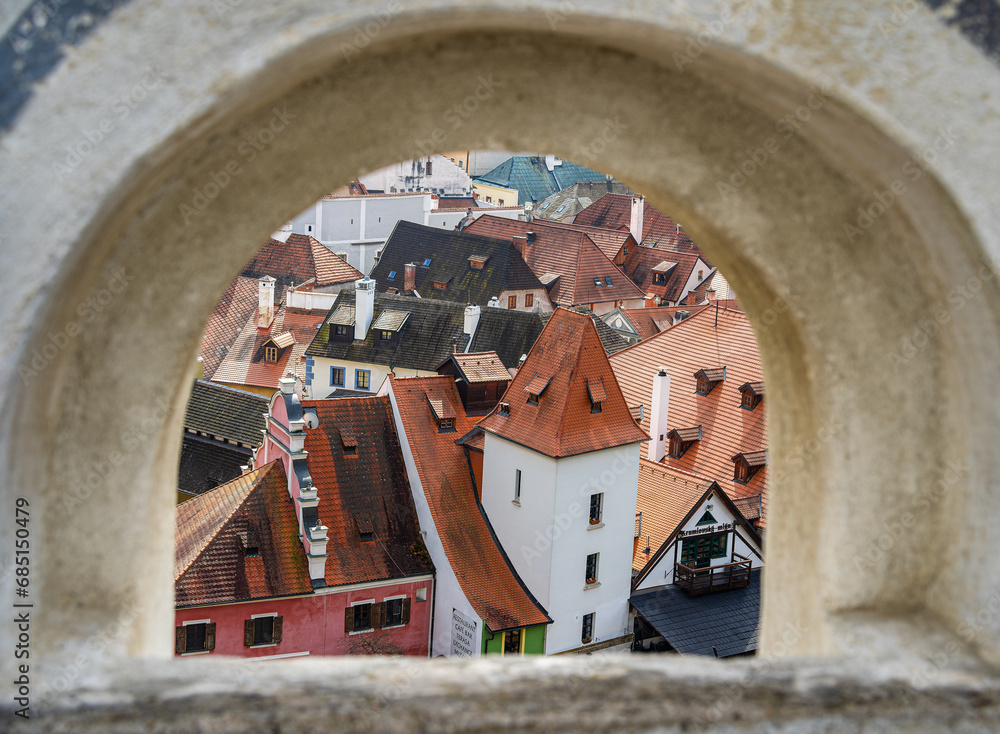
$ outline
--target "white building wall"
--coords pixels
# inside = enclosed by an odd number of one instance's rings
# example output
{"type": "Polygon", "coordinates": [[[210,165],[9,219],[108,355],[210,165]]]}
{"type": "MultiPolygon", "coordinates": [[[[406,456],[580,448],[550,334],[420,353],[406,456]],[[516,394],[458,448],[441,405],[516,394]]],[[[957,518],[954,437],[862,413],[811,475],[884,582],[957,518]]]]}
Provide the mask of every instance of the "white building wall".
{"type": "MultiPolygon", "coordinates": [[[[361,363],[324,357],[313,357],[313,380],[308,392],[309,398],[320,399],[328,397],[335,389],[357,390],[355,379],[357,370],[370,370],[370,381],[368,391],[374,395],[379,389],[389,372],[388,366],[370,363],[361,363]],[[345,369],[345,384],[341,386],[334,386],[330,384],[330,373],[331,367],[337,367],[345,369]]],[[[398,377],[431,376],[438,374],[433,371],[425,371],[398,367],[394,367],[394,374],[398,377]]]]}
{"type": "Polygon", "coordinates": [[[499,307],[507,309],[510,296],[515,296],[517,304],[515,310],[529,313],[537,310],[546,313],[550,313],[555,310],[549,298],[548,293],[543,287],[539,289],[513,290],[502,291],[498,296],[499,307]],[[526,301],[525,296],[530,293],[533,297],[533,304],[529,307],[525,306],[526,301]]]}
{"type": "Polygon", "coordinates": [[[434,619],[430,649],[430,656],[444,655],[450,657],[452,641],[452,612],[456,609],[468,618],[477,622],[474,651],[476,658],[482,654],[481,640],[484,624],[467,599],[453,571],[431,513],[414,460],[408,437],[405,433],[396,402],[390,383],[385,383],[384,390],[389,396],[392,407],[395,426],[403,454],[404,464],[412,493],[420,530],[426,547],[436,570],[436,580],[433,586],[434,619]]]}
{"type": "Polygon", "coordinates": [[[677,302],[673,305],[681,305],[688,294],[693,290],[712,273],[712,268],[700,258],[696,262],[686,283],[679,296],[677,302]],[[698,277],[700,272],[701,277],[698,277]]]}
{"type": "MultiPolygon", "coordinates": [[[[750,559],[752,569],[763,568],[762,549],[754,543],[745,529],[737,528],[735,536],[735,545],[727,545],[727,557],[712,559],[711,566],[729,564],[732,552],[750,559]]],[[[674,583],[674,571],[675,555],[673,547],[670,547],[648,572],[645,577],[636,588],[640,590],[655,588],[674,583]]],[[[726,505],[713,494],[695,510],[688,522],[680,529],[685,532],[699,530],[697,523],[706,510],[708,504],[713,506],[711,513],[720,525],[735,522],[735,518],[726,505]]],[[[676,560],[680,559],[680,547],[677,547],[676,560]]],[[[654,548],[653,552],[659,550],[654,548]]]]}
{"type": "Polygon", "coordinates": [[[627,629],[639,457],[639,444],[555,460],[489,433],[485,441],[483,503],[495,531],[519,575],[554,621],[546,633],[546,655],[580,647],[583,614],[596,613],[592,643],[624,635],[627,629]],[[604,519],[601,525],[592,526],[588,520],[591,494],[604,492],[604,519]],[[588,586],[585,579],[587,555],[599,552],[598,584],[588,586]],[[522,469],[520,506],[513,504],[515,469],[522,469]]]}

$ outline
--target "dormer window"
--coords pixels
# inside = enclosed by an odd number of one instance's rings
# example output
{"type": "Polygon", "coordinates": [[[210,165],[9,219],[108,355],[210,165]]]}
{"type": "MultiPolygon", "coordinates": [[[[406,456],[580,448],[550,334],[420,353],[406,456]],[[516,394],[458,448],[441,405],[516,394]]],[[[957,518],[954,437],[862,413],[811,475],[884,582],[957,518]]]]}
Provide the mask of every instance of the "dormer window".
{"type": "Polygon", "coordinates": [[[604,386],[603,377],[596,380],[587,380],[586,385],[591,404],[591,414],[602,412],[602,404],[607,398],[606,392],[604,386]]]}
{"type": "Polygon", "coordinates": [[[437,281],[433,281],[433,290],[445,290],[447,286],[447,282],[437,281]]]}
{"type": "Polygon", "coordinates": [[[702,439],[702,428],[700,425],[693,428],[677,429],[673,429],[667,433],[669,455],[673,458],[678,459],[682,457],[694,444],[702,439]]]}
{"type": "Polygon", "coordinates": [[[353,337],[355,317],[355,310],[354,306],[341,305],[334,312],[328,322],[330,325],[329,337],[330,341],[339,342],[353,341],[353,337]]]}
{"type": "Polygon", "coordinates": [[[439,433],[451,432],[455,432],[455,423],[456,413],[450,402],[440,398],[433,398],[428,395],[427,399],[430,406],[433,417],[437,424],[439,433]]]}
{"type": "Polygon", "coordinates": [[[755,382],[747,382],[740,386],[739,390],[742,396],[741,401],[741,408],[748,410],[754,410],[762,401],[764,397],[764,384],[762,380],[755,382]]]}
{"type": "Polygon", "coordinates": [[[544,392],[551,380],[550,378],[540,376],[536,373],[523,390],[528,393],[527,403],[533,405],[538,405],[540,397],[544,392]]]}
{"type": "Polygon", "coordinates": [[[665,274],[661,273],[654,273],[653,282],[659,285],[666,283],[666,278],[665,274]]]}
{"type": "Polygon", "coordinates": [[[694,374],[696,381],[696,393],[700,395],[707,395],[720,383],[726,380],[726,367],[720,367],[718,368],[704,369],[700,370],[694,374]]]}
{"type": "Polygon", "coordinates": [[[358,443],[355,434],[351,431],[347,429],[341,429],[341,442],[344,456],[356,456],[358,443]]]}
{"type": "Polygon", "coordinates": [[[277,347],[269,346],[265,348],[265,361],[271,363],[277,362],[278,358],[278,351],[277,347]]]}
{"type": "Polygon", "coordinates": [[[749,482],[755,475],[755,474],[767,464],[767,450],[760,450],[758,451],[740,453],[730,458],[734,463],[734,481],[745,484],[749,482]]]}
{"type": "Polygon", "coordinates": [[[469,268],[476,270],[482,270],[489,258],[489,256],[481,255],[472,255],[468,257],[469,268]]]}

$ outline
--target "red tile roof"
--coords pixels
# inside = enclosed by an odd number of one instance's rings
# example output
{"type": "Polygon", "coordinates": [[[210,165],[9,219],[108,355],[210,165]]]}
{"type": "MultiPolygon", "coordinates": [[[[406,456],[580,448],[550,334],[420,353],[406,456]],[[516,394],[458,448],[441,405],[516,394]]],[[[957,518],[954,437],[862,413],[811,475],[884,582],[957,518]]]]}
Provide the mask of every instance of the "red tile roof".
{"type": "Polygon", "coordinates": [[[631,247],[637,246],[629,231],[589,226],[577,222],[569,223],[545,220],[546,225],[568,228],[586,235],[596,244],[608,258],[614,260],[625,245],[631,243],[631,247]]]}
{"type": "Polygon", "coordinates": [[[708,489],[712,482],[708,479],[673,469],[662,464],[658,464],[644,458],[640,460],[637,501],[637,513],[641,513],[641,521],[637,520],[639,535],[634,541],[632,568],[636,571],[641,570],[667,539],[678,527],[682,521],[708,489]],[[647,546],[647,534],[650,539],[647,546]],[[648,546],[649,553],[644,552],[648,546]]]}
{"type": "Polygon", "coordinates": [[[449,360],[454,361],[467,382],[472,383],[509,381],[512,377],[495,351],[474,353],[458,353],[450,355],[449,360]]]}
{"type": "MultiPolygon", "coordinates": [[[[682,292],[696,266],[700,253],[696,252],[675,252],[647,247],[638,247],[629,251],[624,267],[625,272],[644,293],[659,297],[663,301],[674,303],[682,296],[682,292]],[[676,263],[676,266],[670,269],[663,284],[655,284],[653,269],[664,263],[676,263]]],[[[710,271],[706,266],[706,280],[710,271]]],[[[705,285],[704,290],[709,286],[705,285]]]]}
{"type": "Polygon", "coordinates": [[[301,378],[305,377],[305,367],[302,358],[327,314],[327,310],[309,310],[288,308],[282,305],[277,311],[269,329],[258,329],[256,310],[246,322],[242,331],[233,344],[227,355],[210,379],[215,382],[278,389],[278,380],[292,372],[301,378]],[[283,338],[281,342],[288,342],[287,334],[294,338],[289,346],[280,351],[276,362],[265,362],[264,343],[274,337],[283,338]]]}
{"type": "Polygon", "coordinates": [[[374,397],[302,401],[302,411],[316,411],[320,427],[306,432],[305,448],[309,473],[320,496],[319,518],[329,528],[325,579],[328,586],[377,581],[433,573],[434,569],[420,539],[418,522],[388,398],[374,397]],[[345,454],[344,446],[356,445],[354,455],[345,454]],[[361,540],[361,532],[372,532],[373,540],[361,540]]]}
{"type": "Polygon", "coordinates": [[[258,306],[259,283],[256,279],[238,276],[232,282],[216,305],[205,327],[199,353],[203,361],[203,374],[206,381],[211,378],[250,318],[256,315],[258,306]]]}
{"type": "Polygon", "coordinates": [[[644,339],[654,335],[672,326],[675,314],[680,311],[686,311],[690,314],[694,314],[707,307],[707,304],[698,306],[655,307],[640,309],[621,309],[622,313],[634,327],[639,335],[640,339],[644,339]]]}
{"type": "Polygon", "coordinates": [[[754,410],[743,410],[739,388],[746,382],[762,381],[763,375],[757,343],[749,321],[741,311],[719,308],[718,327],[714,328],[715,308],[705,309],[667,330],[610,357],[611,365],[629,405],[644,405],[642,426],[648,430],[653,378],[661,365],[665,365],[671,377],[667,429],[702,426],[702,437],[677,460],[668,456],[663,461],[669,467],[717,481],[732,499],[762,494],[762,527],[766,517],[768,469],[765,465],[744,485],[734,480],[734,455],[765,450],[767,445],[765,404],[758,405],[754,410]],[[694,373],[700,370],[725,366],[727,377],[706,396],[696,395],[694,373]]]}
{"type": "Polygon", "coordinates": [[[316,278],[316,285],[320,286],[351,281],[362,278],[363,274],[309,235],[292,233],[285,242],[271,238],[244,267],[242,275],[255,278],[267,275],[275,278],[278,282],[275,298],[276,302],[281,300],[285,287],[292,283],[298,284],[316,278]]]}
{"type": "Polygon", "coordinates": [[[390,375],[390,385],[430,511],[449,563],[467,599],[492,632],[551,622],[549,616],[524,586],[499,544],[477,499],[465,450],[454,441],[473,429],[476,419],[466,415],[453,378],[447,375],[431,377],[397,378],[390,375]],[[440,400],[456,412],[455,432],[440,433],[428,400],[440,400]]]}
{"type": "MultiPolygon", "coordinates": [[[[653,207],[648,201],[644,203],[643,230],[643,244],[680,252],[697,249],[689,237],[675,220],[653,207]]],[[[608,193],[578,214],[574,221],[574,224],[618,230],[628,230],[631,218],[631,195],[608,193]]]]}
{"type": "Polygon", "coordinates": [[[281,461],[276,461],[178,505],[176,509],[175,544],[175,599],[178,607],[312,593],[305,553],[297,536],[298,524],[287,490],[287,480],[281,461]],[[247,556],[247,548],[257,548],[260,557],[247,556]]]}
{"type": "Polygon", "coordinates": [[[574,455],[639,442],[649,437],[637,426],[615,377],[590,315],[557,308],[503,397],[504,402],[478,423],[487,431],[555,458],[574,455]],[[608,398],[602,403],[600,412],[593,412],[587,383],[602,383],[608,398]],[[537,405],[528,404],[528,394],[539,389],[542,384],[546,385],[537,405]],[[499,412],[503,404],[510,407],[506,413],[499,412]]]}
{"type": "Polygon", "coordinates": [[[545,221],[525,222],[484,215],[468,226],[464,231],[491,237],[510,240],[515,236],[524,237],[529,230],[535,233],[534,243],[524,246],[524,258],[532,272],[544,282],[546,273],[560,276],[548,294],[554,304],[565,307],[644,298],[644,293],[621,272],[594,241],[579,231],[545,221]],[[611,279],[612,286],[608,286],[606,279],[611,279]],[[600,280],[600,287],[595,282],[595,278],[600,280]]]}

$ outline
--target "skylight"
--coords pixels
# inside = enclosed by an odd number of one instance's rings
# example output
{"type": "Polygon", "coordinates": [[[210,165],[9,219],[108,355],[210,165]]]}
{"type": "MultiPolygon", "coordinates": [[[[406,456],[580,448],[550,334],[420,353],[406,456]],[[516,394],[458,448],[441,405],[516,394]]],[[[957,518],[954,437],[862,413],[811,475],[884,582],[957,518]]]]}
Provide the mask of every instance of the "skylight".
{"type": "Polygon", "coordinates": [[[431,258],[428,258],[424,260],[423,266],[428,268],[431,263],[431,258]]]}
{"type": "Polygon", "coordinates": [[[596,287],[600,288],[602,285],[601,281],[599,277],[595,277],[593,280],[596,287]]]}
{"type": "Polygon", "coordinates": [[[605,279],[606,285],[610,287],[611,286],[613,285],[612,280],[610,276],[606,276],[605,279]]]}
{"type": "Polygon", "coordinates": [[[395,272],[394,270],[389,272],[388,278],[389,280],[393,280],[396,276],[396,270],[395,272]]]}

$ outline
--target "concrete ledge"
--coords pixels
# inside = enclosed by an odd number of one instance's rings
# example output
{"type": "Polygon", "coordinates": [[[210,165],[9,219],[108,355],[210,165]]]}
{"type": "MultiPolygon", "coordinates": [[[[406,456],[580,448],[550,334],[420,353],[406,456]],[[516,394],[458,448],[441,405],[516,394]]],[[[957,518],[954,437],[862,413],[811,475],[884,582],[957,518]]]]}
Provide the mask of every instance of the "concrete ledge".
{"type": "MultiPolygon", "coordinates": [[[[903,664],[864,663],[842,658],[768,662],[760,660],[724,663],[672,656],[658,660],[614,655],[503,661],[413,661],[397,659],[345,658],[334,660],[307,659],[249,666],[226,658],[164,662],[133,661],[96,675],[47,703],[31,723],[17,721],[10,731],[89,732],[244,732],[248,731],[343,732],[621,732],[725,730],[731,732],[859,732],[863,731],[936,732],[951,730],[959,720],[963,732],[995,731],[1000,715],[1000,679],[980,671],[936,671],[930,677],[903,664]]],[[[5,725],[13,719],[4,711],[5,725]]]]}

